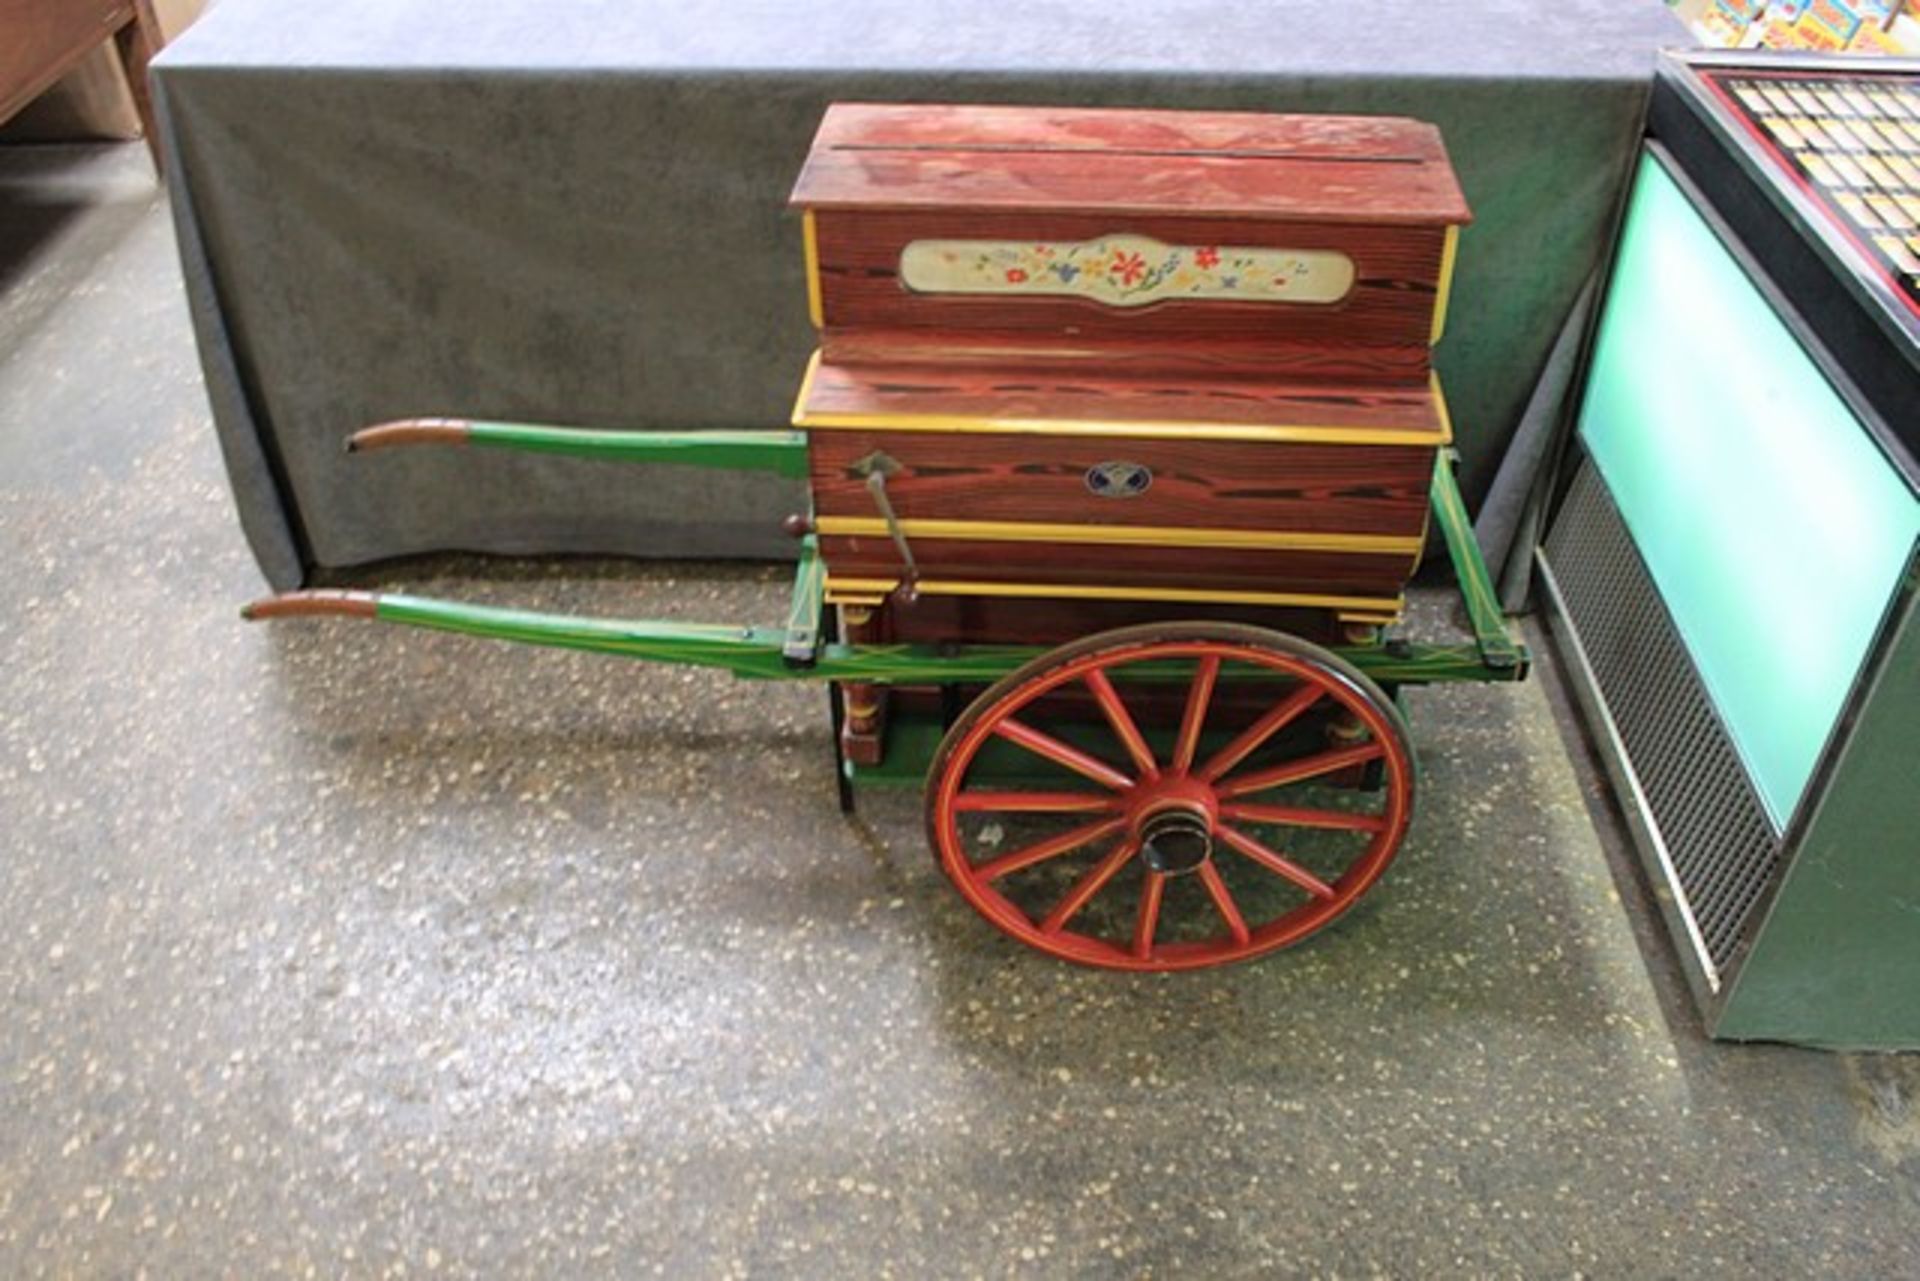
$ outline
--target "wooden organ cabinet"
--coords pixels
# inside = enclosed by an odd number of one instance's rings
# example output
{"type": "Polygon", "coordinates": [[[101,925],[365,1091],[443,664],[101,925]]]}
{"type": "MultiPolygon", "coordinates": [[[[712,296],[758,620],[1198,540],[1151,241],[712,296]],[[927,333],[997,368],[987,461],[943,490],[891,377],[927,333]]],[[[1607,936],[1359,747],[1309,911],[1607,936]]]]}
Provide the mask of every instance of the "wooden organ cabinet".
{"type": "MultiPolygon", "coordinates": [[[[820,338],[793,417],[809,434],[814,529],[844,636],[853,641],[1055,642],[1129,622],[1200,617],[1251,622],[1321,641],[1359,640],[1397,618],[1425,541],[1435,457],[1452,433],[1429,353],[1441,334],[1457,235],[1469,212],[1434,126],[1395,118],[854,104],[829,109],[791,199],[804,216],[811,312],[820,338]]],[[[882,754],[888,701],[913,691],[848,687],[843,744],[851,760],[871,764],[882,754]]]]}

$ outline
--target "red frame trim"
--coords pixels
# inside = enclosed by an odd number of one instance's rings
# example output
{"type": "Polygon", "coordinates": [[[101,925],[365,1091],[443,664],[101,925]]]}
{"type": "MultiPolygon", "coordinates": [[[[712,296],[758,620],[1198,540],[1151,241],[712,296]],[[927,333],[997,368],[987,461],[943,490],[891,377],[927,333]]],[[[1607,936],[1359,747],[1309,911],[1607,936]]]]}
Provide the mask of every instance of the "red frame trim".
{"type": "MultiPolygon", "coordinates": [[[[1878,277],[1915,318],[1920,320],[1920,300],[1910,294],[1878,247],[1862,239],[1860,231],[1817,185],[1813,184],[1718,80],[1722,75],[1756,79],[1823,79],[1823,73],[1810,71],[1743,69],[1700,69],[1697,73],[1701,82],[1725,110],[1773,160],[1777,168],[1822,211],[1827,222],[1863,260],[1862,265],[1878,277]]],[[[1850,78],[1866,79],[1894,74],[1851,70],[1845,74],[1850,78]]]]}

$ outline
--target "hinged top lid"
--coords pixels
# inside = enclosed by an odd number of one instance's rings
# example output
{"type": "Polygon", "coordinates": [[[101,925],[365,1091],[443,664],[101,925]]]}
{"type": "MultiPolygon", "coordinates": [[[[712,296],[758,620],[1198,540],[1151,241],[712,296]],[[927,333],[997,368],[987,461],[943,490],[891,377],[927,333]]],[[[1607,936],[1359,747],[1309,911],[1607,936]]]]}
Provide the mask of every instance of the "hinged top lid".
{"type": "Polygon", "coordinates": [[[1466,223],[1471,218],[1436,127],[1406,118],[1029,107],[836,104],[828,109],[791,199],[799,207],[891,209],[949,208],[1005,211],[1102,212],[1428,226],[1466,223]]]}

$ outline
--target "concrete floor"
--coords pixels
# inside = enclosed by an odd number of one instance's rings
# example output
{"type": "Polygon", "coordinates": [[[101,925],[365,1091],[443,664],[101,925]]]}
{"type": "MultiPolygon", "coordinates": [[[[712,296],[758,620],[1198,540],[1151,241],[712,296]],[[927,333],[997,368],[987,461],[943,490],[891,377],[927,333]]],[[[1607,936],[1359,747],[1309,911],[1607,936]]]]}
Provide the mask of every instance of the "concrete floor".
{"type": "MultiPolygon", "coordinates": [[[[166,217],[137,148],[0,152],[0,1252],[0,1275],[1425,1276],[1920,1276],[1920,1072],[1915,1061],[1707,1043],[1585,764],[1564,747],[1550,681],[1421,693],[1412,700],[1426,793],[1410,844],[1386,882],[1339,926],[1302,949],[1253,966],[1167,979],[1086,972],[1023,953],[976,920],[935,871],[910,794],[871,798],[853,824],[835,812],[820,692],[351,624],[241,625],[235,606],[262,590],[234,523],[198,379],[166,217]]],[[[786,582],[774,569],[578,563],[527,567],[432,564],[406,576],[423,591],[603,612],[717,619],[778,618],[786,582]]]]}

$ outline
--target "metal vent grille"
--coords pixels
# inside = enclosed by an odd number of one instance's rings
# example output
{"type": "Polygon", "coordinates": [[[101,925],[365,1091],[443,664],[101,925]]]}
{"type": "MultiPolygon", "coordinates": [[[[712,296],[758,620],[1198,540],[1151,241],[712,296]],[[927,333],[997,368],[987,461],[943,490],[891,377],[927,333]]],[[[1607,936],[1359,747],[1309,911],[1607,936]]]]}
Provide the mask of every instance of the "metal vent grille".
{"type": "Polygon", "coordinates": [[[1584,461],[1546,541],[1545,556],[1565,613],[1578,639],[1666,853],[1674,887],[1717,985],[1780,858],[1781,844],[1598,470],[1584,461]]]}

